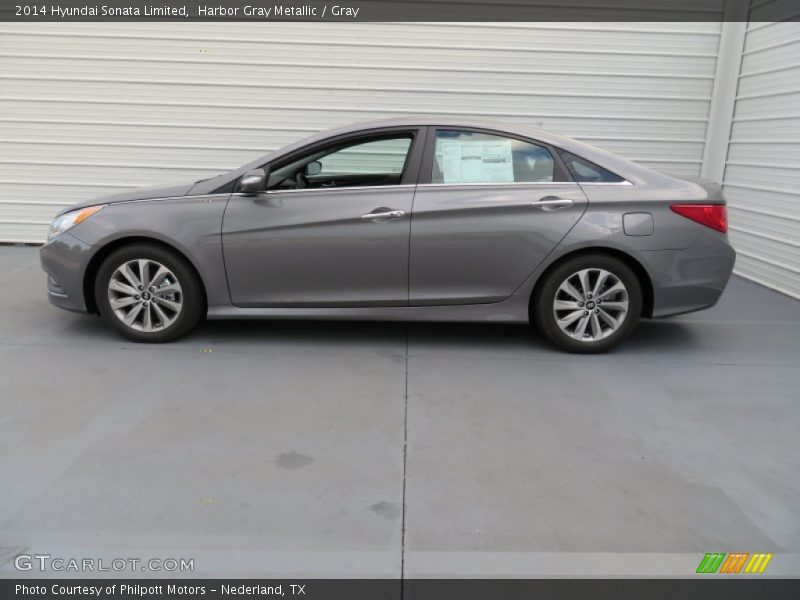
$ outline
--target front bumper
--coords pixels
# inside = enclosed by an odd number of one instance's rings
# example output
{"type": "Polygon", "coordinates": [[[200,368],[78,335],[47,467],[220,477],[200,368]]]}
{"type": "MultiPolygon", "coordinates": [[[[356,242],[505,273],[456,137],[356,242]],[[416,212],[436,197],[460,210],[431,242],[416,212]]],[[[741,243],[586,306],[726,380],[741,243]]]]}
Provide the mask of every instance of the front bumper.
{"type": "Polygon", "coordinates": [[[42,267],[47,274],[48,297],[51,303],[60,308],[77,312],[88,312],[83,287],[84,276],[93,252],[91,247],[66,231],[40,248],[40,260],[42,267]]]}

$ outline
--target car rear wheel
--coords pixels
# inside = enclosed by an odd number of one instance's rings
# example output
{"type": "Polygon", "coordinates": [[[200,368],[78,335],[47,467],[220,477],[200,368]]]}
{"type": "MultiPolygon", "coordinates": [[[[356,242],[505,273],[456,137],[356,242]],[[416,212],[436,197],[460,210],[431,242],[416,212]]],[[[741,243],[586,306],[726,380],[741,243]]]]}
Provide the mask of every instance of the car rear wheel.
{"type": "Polygon", "coordinates": [[[125,337],[138,342],[166,342],[175,340],[189,332],[202,317],[204,304],[201,286],[197,276],[185,260],[170,251],[154,245],[137,244],[120,248],[108,256],[101,265],[95,283],[95,297],[99,311],[104,320],[125,337]]]}
{"type": "Polygon", "coordinates": [[[568,259],[547,274],[537,287],[532,308],[532,317],[539,330],[553,343],[565,350],[577,353],[594,353],[606,351],[622,341],[635,327],[642,309],[642,292],[638,279],[630,267],[615,257],[603,254],[590,254],[568,259]]]}

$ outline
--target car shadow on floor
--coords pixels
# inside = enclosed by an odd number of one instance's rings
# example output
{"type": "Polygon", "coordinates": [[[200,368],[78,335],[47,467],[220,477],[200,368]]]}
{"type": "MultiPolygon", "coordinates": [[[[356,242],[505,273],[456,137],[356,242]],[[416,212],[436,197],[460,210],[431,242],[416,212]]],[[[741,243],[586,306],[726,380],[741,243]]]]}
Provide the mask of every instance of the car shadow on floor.
{"type": "MultiPolygon", "coordinates": [[[[276,344],[322,346],[365,344],[386,344],[404,347],[407,339],[411,347],[420,347],[453,350],[489,351],[500,349],[563,353],[548,343],[534,328],[524,325],[468,323],[410,323],[355,321],[232,320],[227,321],[203,321],[195,330],[176,344],[206,345],[223,344],[229,346],[241,343],[249,346],[260,341],[269,342],[273,349],[276,344]]],[[[644,351],[648,353],[686,351],[700,346],[702,335],[696,323],[675,321],[655,321],[646,319],[641,321],[629,338],[610,353],[628,354],[644,351]]],[[[83,315],[77,317],[62,329],[63,333],[91,342],[112,341],[123,341],[97,316],[83,315]]]]}
{"type": "MultiPolygon", "coordinates": [[[[205,321],[188,339],[199,341],[234,343],[238,341],[251,342],[261,339],[276,343],[285,342],[293,345],[299,343],[332,345],[338,342],[355,343],[405,343],[406,337],[412,347],[421,346],[455,350],[467,348],[474,350],[510,349],[533,350],[557,353],[562,352],[550,344],[533,328],[525,325],[508,325],[465,323],[402,323],[343,321],[275,321],[264,320],[238,321],[205,321]]],[[[672,352],[691,349],[699,346],[701,333],[690,323],[642,320],[629,337],[613,353],[656,352],[660,349],[672,352]]]]}

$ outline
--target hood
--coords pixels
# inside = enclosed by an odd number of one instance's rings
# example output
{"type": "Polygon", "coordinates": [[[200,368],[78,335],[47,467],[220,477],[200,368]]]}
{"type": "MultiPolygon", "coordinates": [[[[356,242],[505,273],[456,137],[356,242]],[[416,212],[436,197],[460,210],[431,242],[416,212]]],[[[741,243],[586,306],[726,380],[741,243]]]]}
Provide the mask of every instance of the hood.
{"type": "Polygon", "coordinates": [[[124,192],[99,197],[72,205],[60,211],[59,215],[76,209],[103,204],[110,204],[124,202],[170,197],[185,196],[196,183],[190,183],[188,184],[175,184],[166,186],[139,188],[124,192]]]}

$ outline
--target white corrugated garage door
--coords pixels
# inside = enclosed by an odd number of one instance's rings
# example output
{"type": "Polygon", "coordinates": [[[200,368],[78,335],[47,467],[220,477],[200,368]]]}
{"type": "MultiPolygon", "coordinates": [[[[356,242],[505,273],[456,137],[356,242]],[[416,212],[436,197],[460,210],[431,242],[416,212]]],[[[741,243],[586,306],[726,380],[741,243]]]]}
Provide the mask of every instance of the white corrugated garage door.
{"type": "Polygon", "coordinates": [[[753,23],[747,30],[724,180],[726,195],[730,203],[731,239],[738,252],[737,273],[800,299],[800,173],[800,23],[753,23]]]}
{"type": "Polygon", "coordinates": [[[233,167],[313,131],[359,120],[414,113],[479,115],[531,123],[589,141],[663,171],[695,177],[700,171],[721,25],[717,23],[425,24],[314,24],[171,23],[25,24],[0,27],[0,104],[0,241],[41,242],[53,213],[65,205],[108,192],[160,182],[199,179],[233,167]]]}

